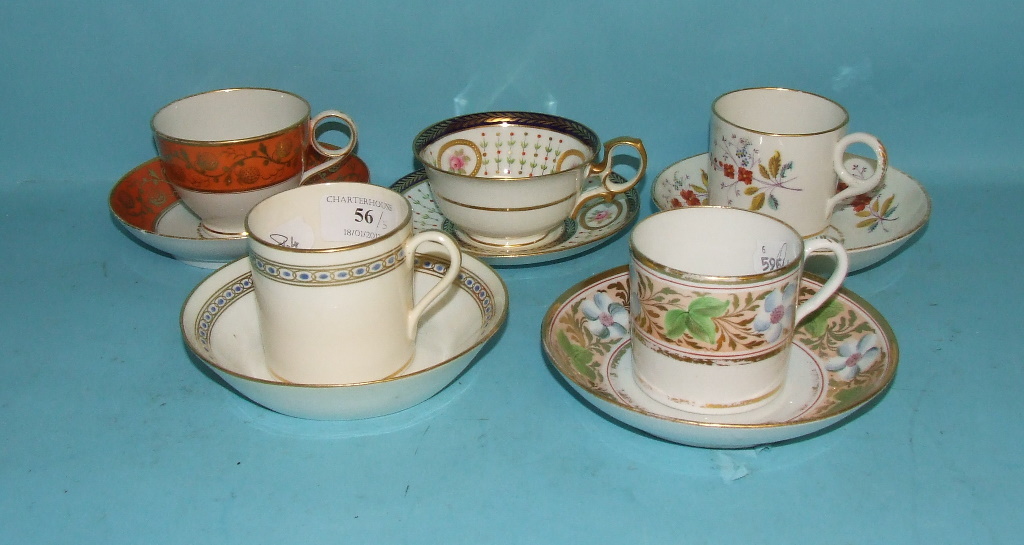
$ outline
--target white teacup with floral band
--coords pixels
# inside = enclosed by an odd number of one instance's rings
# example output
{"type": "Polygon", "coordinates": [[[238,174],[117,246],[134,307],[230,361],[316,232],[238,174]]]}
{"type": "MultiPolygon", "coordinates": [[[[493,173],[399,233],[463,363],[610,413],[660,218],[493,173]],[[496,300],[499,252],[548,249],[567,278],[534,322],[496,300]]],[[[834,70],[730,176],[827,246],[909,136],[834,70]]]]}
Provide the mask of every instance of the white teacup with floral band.
{"type": "Polygon", "coordinates": [[[269,198],[253,208],[246,219],[252,275],[266,360],[269,370],[284,381],[306,384],[350,384],[383,379],[400,371],[413,359],[417,325],[425,310],[451,287],[459,275],[462,255],[455,241],[441,231],[426,231],[413,235],[410,206],[403,196],[386,188],[362,183],[339,182],[298,187],[269,198]],[[417,301],[413,300],[413,264],[416,247],[429,242],[439,243],[447,252],[450,264],[441,281],[417,301]]]}
{"type": "Polygon", "coordinates": [[[887,165],[886,149],[877,138],[867,133],[846,134],[850,115],[841,105],[824,97],[802,91],[780,88],[753,88],[733,91],[720,96],[713,102],[710,126],[708,204],[730,206],[757,211],[780,219],[791,225],[805,238],[821,235],[828,228],[831,215],[837,205],[848,198],[871,191],[883,179],[887,165]],[[863,179],[847,171],[844,162],[846,150],[858,142],[873,148],[878,167],[872,176],[863,179]]]}
{"type": "Polygon", "coordinates": [[[635,380],[644,393],[663,404],[695,413],[726,414],[755,409],[769,402],[781,390],[786,372],[788,356],[796,324],[832,296],[840,287],[848,271],[848,258],[841,244],[826,238],[804,240],[792,227],[775,218],[735,208],[710,206],[661,211],[641,221],[633,230],[630,241],[630,319],[635,380]],[[833,253],[837,267],[815,296],[797,305],[805,258],[814,251],[833,253]]]}
{"type": "Polygon", "coordinates": [[[596,198],[610,200],[634,187],[641,180],[646,168],[646,152],[640,140],[628,137],[615,138],[604,144],[603,160],[597,161],[603,145],[594,131],[578,122],[552,115],[527,112],[484,112],[447,119],[424,129],[414,139],[413,152],[425,168],[428,184],[439,209],[454,225],[459,238],[470,244],[507,247],[543,245],[560,237],[566,219],[574,217],[586,202],[596,198]],[[639,157],[635,176],[621,184],[614,181],[612,149],[621,146],[631,147],[639,157]],[[586,187],[587,181],[594,181],[591,187],[586,187]]]}

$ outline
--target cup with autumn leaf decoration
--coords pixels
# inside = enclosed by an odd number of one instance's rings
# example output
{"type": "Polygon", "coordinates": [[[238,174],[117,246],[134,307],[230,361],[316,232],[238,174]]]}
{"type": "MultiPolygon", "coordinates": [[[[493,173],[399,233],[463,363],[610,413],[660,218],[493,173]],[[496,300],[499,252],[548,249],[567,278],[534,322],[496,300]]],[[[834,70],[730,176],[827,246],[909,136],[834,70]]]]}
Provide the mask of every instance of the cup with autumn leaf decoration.
{"type": "Polygon", "coordinates": [[[163,107],[152,117],[151,126],[165,176],[187,207],[200,218],[199,235],[210,238],[231,238],[245,236],[244,221],[247,213],[258,203],[271,196],[296,187],[323,170],[331,168],[350,155],[357,143],[357,127],[349,116],[337,110],[327,110],[311,118],[311,109],[308,102],[300,96],[285,91],[259,88],[234,88],[210,91],[182,98],[163,107]],[[340,122],[348,127],[349,141],[343,148],[323,146],[315,137],[317,126],[328,121],[340,122]],[[305,163],[306,151],[310,146],[329,160],[307,171],[305,163]]]}
{"type": "Polygon", "coordinates": [[[736,207],[760,212],[788,222],[805,238],[822,235],[828,227],[831,215],[836,206],[852,197],[869,192],[877,186],[884,176],[888,161],[885,147],[875,136],[862,132],[846,134],[850,115],[841,105],[827,98],[807,92],[782,88],[752,88],[733,91],[722,95],[713,102],[710,126],[708,204],[736,207]],[[863,179],[848,171],[844,163],[845,153],[850,146],[859,143],[869,146],[877,158],[877,168],[871,176],[863,179]]]}
{"type": "Polygon", "coordinates": [[[770,402],[782,389],[796,324],[821,305],[839,289],[848,271],[848,256],[840,243],[826,238],[805,239],[787,223],[765,215],[731,207],[705,206],[674,209],[654,214],[638,223],[630,237],[630,321],[635,380],[642,390],[660,403],[694,413],[727,414],[755,409],[770,402]],[[829,278],[813,296],[798,304],[805,259],[813,252],[831,254],[837,262],[829,278]]]}
{"type": "Polygon", "coordinates": [[[634,187],[641,180],[646,168],[646,152],[641,140],[629,136],[610,139],[602,145],[596,133],[585,125],[559,116],[529,112],[483,112],[450,118],[427,127],[415,137],[412,150],[425,169],[428,185],[440,211],[453,224],[460,239],[470,244],[509,248],[541,245],[560,237],[567,219],[575,217],[585,204],[593,199],[611,200],[634,187]],[[631,148],[638,157],[635,174],[628,181],[612,174],[617,160],[611,152],[621,146],[631,148]]]}

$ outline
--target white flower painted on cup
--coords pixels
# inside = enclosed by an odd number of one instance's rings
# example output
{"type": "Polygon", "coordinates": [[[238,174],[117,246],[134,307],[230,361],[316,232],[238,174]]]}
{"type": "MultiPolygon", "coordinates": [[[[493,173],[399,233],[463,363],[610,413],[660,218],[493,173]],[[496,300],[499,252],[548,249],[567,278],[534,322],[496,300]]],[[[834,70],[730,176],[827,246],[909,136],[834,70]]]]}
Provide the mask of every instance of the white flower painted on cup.
{"type": "Polygon", "coordinates": [[[581,304],[580,309],[586,318],[585,325],[594,335],[600,338],[620,338],[628,335],[629,314],[626,308],[621,304],[612,300],[605,292],[599,292],[591,299],[585,299],[581,304]]]}
{"type": "Polygon", "coordinates": [[[858,340],[852,339],[840,345],[837,350],[838,356],[831,358],[825,365],[826,369],[836,373],[841,380],[848,381],[854,379],[858,374],[867,371],[880,357],[881,351],[876,345],[876,334],[866,334],[858,340]]]}
{"type": "Polygon", "coordinates": [[[766,296],[763,307],[759,310],[752,324],[754,330],[763,334],[768,343],[773,343],[779,340],[785,331],[794,321],[796,285],[791,283],[780,289],[774,290],[766,296]]]}

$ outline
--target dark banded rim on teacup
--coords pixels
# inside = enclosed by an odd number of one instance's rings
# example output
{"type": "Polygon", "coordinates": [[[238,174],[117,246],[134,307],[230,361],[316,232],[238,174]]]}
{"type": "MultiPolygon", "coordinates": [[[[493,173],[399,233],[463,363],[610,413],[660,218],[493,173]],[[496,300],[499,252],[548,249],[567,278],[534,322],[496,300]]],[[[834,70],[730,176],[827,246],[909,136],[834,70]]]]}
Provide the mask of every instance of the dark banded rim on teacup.
{"type": "MultiPolygon", "coordinates": [[[[583,158],[584,164],[594,160],[601,147],[601,142],[596,132],[583,124],[560,116],[535,112],[515,111],[493,111],[461,115],[432,124],[418,133],[413,141],[413,151],[416,158],[429,168],[436,168],[426,162],[421,154],[429,146],[446,137],[468,130],[490,127],[526,127],[562,133],[579,141],[590,150],[590,156],[583,158]]],[[[518,176],[496,176],[483,178],[445,171],[447,175],[484,180],[506,181],[525,178],[518,176]]],[[[534,177],[549,176],[558,172],[553,172],[534,177]]]]}

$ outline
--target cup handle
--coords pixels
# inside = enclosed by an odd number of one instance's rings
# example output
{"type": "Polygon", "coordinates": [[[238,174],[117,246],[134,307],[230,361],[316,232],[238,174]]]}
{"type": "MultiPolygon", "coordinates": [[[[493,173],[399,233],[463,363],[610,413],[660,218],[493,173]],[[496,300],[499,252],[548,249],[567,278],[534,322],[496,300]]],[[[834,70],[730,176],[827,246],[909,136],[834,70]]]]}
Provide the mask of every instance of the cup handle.
{"type": "Polygon", "coordinates": [[[353,120],[346,114],[337,110],[325,110],[310,120],[309,127],[310,143],[318,153],[330,159],[302,174],[300,185],[305,183],[319,173],[336,165],[350,155],[357,143],[357,127],[353,120]],[[350,131],[350,139],[345,147],[338,149],[329,149],[319,142],[316,136],[316,127],[326,119],[336,119],[348,126],[350,131]]]}
{"type": "Polygon", "coordinates": [[[440,243],[445,249],[449,257],[449,266],[447,271],[438,283],[434,286],[418,301],[410,312],[407,327],[407,332],[410,338],[415,338],[418,327],[418,323],[422,315],[430,305],[454,284],[461,272],[462,254],[458,246],[452,238],[443,232],[434,230],[428,230],[415,235],[405,242],[407,260],[411,266],[415,256],[415,249],[422,244],[428,242],[440,243]]]}
{"type": "Polygon", "coordinates": [[[644,145],[640,139],[629,137],[617,137],[604,143],[604,156],[601,162],[590,165],[587,177],[597,176],[601,183],[600,185],[589,189],[580,194],[570,217],[575,217],[582,208],[585,203],[594,198],[602,198],[607,202],[612,201],[616,195],[628,191],[639,183],[645,173],[647,164],[647,155],[644,145]],[[639,155],[640,163],[634,177],[623,183],[612,183],[613,163],[612,149],[619,146],[626,146],[634,148],[639,155]]]}
{"type": "Polygon", "coordinates": [[[844,247],[837,241],[825,238],[805,240],[804,259],[810,256],[813,252],[827,250],[835,256],[836,266],[828,279],[822,286],[818,292],[798,306],[795,312],[795,323],[799,323],[809,314],[817,309],[839,289],[848,273],[849,265],[848,256],[844,247]]]}
{"type": "Polygon", "coordinates": [[[833,158],[833,166],[840,180],[849,187],[826,200],[825,209],[826,218],[830,216],[837,205],[844,200],[850,197],[868,192],[875,188],[881,181],[887,169],[887,151],[883,144],[875,137],[867,133],[851,133],[839,140],[834,149],[833,158]],[[862,143],[871,147],[876,155],[876,168],[874,174],[866,179],[857,178],[847,170],[844,163],[846,150],[854,143],[862,143]]]}

